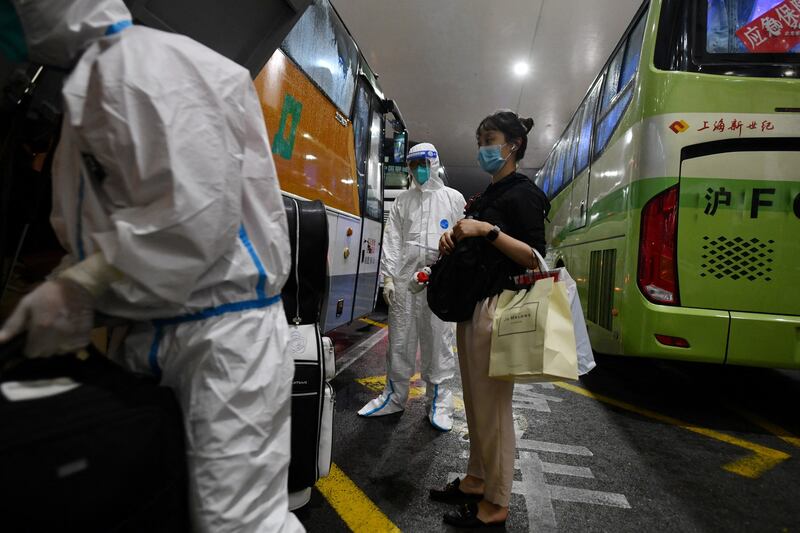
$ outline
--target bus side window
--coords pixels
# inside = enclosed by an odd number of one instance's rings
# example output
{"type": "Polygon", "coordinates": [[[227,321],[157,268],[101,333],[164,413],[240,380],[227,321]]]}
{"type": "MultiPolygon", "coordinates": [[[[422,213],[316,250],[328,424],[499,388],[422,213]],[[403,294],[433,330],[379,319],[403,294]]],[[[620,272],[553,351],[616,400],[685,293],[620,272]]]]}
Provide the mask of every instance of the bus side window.
{"type": "Polygon", "coordinates": [[[620,88],[623,90],[632,79],[637,71],[641,55],[643,38],[646,21],[646,16],[642,16],[628,39],[626,51],[620,81],[620,88]]]}
{"type": "Polygon", "coordinates": [[[367,164],[366,200],[364,213],[368,217],[377,221],[382,220],[383,195],[381,184],[381,151],[384,134],[383,127],[383,117],[380,110],[380,103],[376,96],[370,92],[372,107],[371,124],[366,135],[369,140],[369,157],[367,164]]]}
{"type": "Polygon", "coordinates": [[[368,93],[363,80],[358,85],[353,118],[354,138],[355,146],[356,166],[358,177],[359,204],[363,207],[365,204],[365,196],[367,184],[367,168],[369,153],[369,146],[370,114],[368,93]]]}
{"type": "Polygon", "coordinates": [[[554,196],[558,194],[562,187],[564,175],[564,162],[566,149],[564,141],[560,141],[557,146],[556,150],[554,151],[555,161],[555,166],[553,174],[553,182],[552,191],[554,196]]]}
{"type": "Polygon", "coordinates": [[[594,157],[597,158],[602,152],[613,134],[633,96],[632,81],[637,68],[641,54],[642,40],[646,16],[642,16],[636,23],[636,25],[616,52],[606,74],[600,110],[600,119],[597,127],[594,151],[594,157]]]}
{"type": "Polygon", "coordinates": [[[551,194],[552,172],[552,155],[546,162],[543,168],[543,185],[542,189],[545,194],[548,198],[552,198],[551,194]]]}
{"type": "Polygon", "coordinates": [[[574,175],[574,168],[577,140],[576,133],[577,125],[579,122],[579,118],[577,115],[573,120],[568,129],[565,137],[566,143],[566,151],[564,167],[563,187],[572,182],[574,175]]]}
{"type": "Polygon", "coordinates": [[[281,47],[314,82],[336,106],[345,117],[349,118],[355,89],[355,82],[358,69],[358,52],[355,44],[330,4],[329,0],[315,0],[299,20],[284,41],[281,47]]]}
{"type": "Polygon", "coordinates": [[[604,113],[608,108],[610,103],[617,94],[619,88],[620,74],[625,48],[624,43],[616,52],[610,64],[606,73],[600,109],[600,113],[604,113]]]}
{"type": "Polygon", "coordinates": [[[591,90],[584,102],[581,126],[576,159],[576,175],[588,167],[590,156],[591,138],[594,127],[594,121],[599,92],[602,85],[602,79],[600,79],[591,90]]]}

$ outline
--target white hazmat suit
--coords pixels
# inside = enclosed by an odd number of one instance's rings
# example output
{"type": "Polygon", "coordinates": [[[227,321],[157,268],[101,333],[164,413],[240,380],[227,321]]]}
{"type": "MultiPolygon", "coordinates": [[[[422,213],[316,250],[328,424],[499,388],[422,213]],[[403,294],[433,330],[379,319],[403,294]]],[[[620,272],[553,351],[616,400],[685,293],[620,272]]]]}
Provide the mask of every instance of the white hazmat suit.
{"type": "MultiPolygon", "coordinates": [[[[33,61],[73,68],[64,85],[64,120],[53,168],[53,226],[78,274],[71,279],[88,279],[87,288],[104,278],[102,290],[92,291],[95,310],[135,322],[115,357],[131,368],[161,375],[163,384],[173,387],[183,410],[189,461],[192,514],[196,530],[206,532],[303,532],[302,524],[288,510],[287,480],[290,449],[290,399],[294,364],[286,354],[288,328],[279,295],[290,268],[290,248],[284,211],[260,105],[247,70],[189,38],[129,24],[132,17],[121,0],[14,0],[33,61]]],[[[25,304],[35,312],[35,298],[25,304]]]]}
{"type": "Polygon", "coordinates": [[[358,413],[363,416],[380,416],[402,411],[408,398],[410,379],[414,373],[418,346],[421,354],[421,377],[426,383],[426,394],[430,402],[429,420],[435,428],[446,432],[452,428],[453,398],[446,382],[454,376],[454,325],[442,321],[432,313],[427,304],[426,292],[410,292],[413,274],[438,258],[438,245],[441,234],[463,217],[465,201],[461,193],[444,185],[440,177],[440,164],[437,151],[432,144],[424,143],[413,146],[406,160],[426,163],[424,172],[412,170],[413,181],[410,189],[400,194],[393,203],[384,233],[381,272],[385,280],[384,292],[389,302],[389,349],[387,355],[387,384],[381,395],[366,404],[358,413]]]}

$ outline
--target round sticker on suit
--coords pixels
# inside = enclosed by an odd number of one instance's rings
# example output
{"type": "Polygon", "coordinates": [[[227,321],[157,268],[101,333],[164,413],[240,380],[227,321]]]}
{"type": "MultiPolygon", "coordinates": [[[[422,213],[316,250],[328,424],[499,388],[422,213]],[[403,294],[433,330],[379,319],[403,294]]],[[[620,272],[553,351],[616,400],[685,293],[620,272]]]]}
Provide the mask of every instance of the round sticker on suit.
{"type": "Polygon", "coordinates": [[[446,219],[442,219],[440,222],[440,227],[445,230],[447,230],[449,227],[449,221],[446,219]]]}

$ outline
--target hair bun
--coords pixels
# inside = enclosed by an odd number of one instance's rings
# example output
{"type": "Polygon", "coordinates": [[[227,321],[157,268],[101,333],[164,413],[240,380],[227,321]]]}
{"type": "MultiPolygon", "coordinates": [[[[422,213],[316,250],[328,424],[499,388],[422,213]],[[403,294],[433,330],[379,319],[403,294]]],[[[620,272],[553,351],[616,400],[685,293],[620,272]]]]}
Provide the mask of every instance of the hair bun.
{"type": "Polygon", "coordinates": [[[529,132],[533,129],[534,125],[534,121],[532,118],[528,118],[522,119],[521,117],[520,121],[521,123],[525,128],[527,132],[529,132]]]}

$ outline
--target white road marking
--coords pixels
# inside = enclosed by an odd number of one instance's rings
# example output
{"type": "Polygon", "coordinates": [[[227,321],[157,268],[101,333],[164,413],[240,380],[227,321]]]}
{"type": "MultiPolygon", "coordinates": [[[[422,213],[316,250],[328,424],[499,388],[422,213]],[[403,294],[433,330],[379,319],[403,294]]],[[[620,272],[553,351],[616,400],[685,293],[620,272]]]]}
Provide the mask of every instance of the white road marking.
{"type": "Polygon", "coordinates": [[[537,387],[541,387],[539,388],[554,390],[555,388],[554,384],[549,382],[534,382],[536,383],[520,384],[515,384],[515,392],[522,390],[523,391],[533,391],[537,387]]]}
{"type": "MultiPolygon", "coordinates": [[[[595,478],[588,468],[542,462],[537,453],[520,451],[519,461],[515,461],[515,468],[521,471],[522,481],[513,481],[512,493],[522,495],[525,500],[530,530],[540,532],[553,532],[557,530],[557,523],[552,501],[563,501],[629,509],[630,505],[626,497],[622,494],[549,484],[545,481],[544,474],[546,473],[595,478]]],[[[450,472],[447,477],[449,482],[457,477],[463,478],[466,474],[450,472]]]]}
{"type": "Polygon", "coordinates": [[[542,452],[551,452],[582,456],[593,456],[593,453],[587,447],[579,446],[567,445],[527,439],[518,439],[517,444],[517,448],[521,450],[526,450],[542,452]]]}
{"type": "Polygon", "coordinates": [[[616,507],[629,509],[630,506],[625,496],[621,494],[560,486],[548,485],[552,500],[583,503],[616,507]]]}
{"type": "Polygon", "coordinates": [[[554,474],[585,478],[594,479],[594,476],[590,468],[586,467],[567,465],[546,462],[542,461],[542,469],[544,473],[554,474]]]}
{"type": "MultiPolygon", "coordinates": [[[[560,475],[565,475],[574,477],[578,477],[590,479],[594,479],[594,475],[590,468],[586,467],[551,463],[542,461],[542,469],[544,473],[560,475]]],[[[469,450],[462,450],[461,458],[467,460],[469,459],[469,450]]],[[[517,470],[521,470],[521,465],[519,460],[515,460],[515,464],[514,468],[517,470]]]]}
{"type": "MultiPolygon", "coordinates": [[[[551,412],[548,402],[562,402],[563,398],[544,394],[534,391],[531,385],[527,384],[525,385],[519,385],[515,387],[513,399],[513,407],[516,409],[527,409],[547,413],[551,412]]],[[[541,385],[550,385],[552,388],[552,384],[547,383],[541,385]]]]}
{"type": "Polygon", "coordinates": [[[539,399],[533,399],[530,401],[523,402],[517,401],[513,401],[512,405],[514,409],[526,409],[533,410],[539,412],[543,412],[550,413],[551,411],[547,401],[539,399]]]}
{"type": "Polygon", "coordinates": [[[337,376],[362,357],[378,343],[382,341],[388,334],[388,330],[384,328],[344,351],[340,357],[341,359],[347,361],[340,365],[336,372],[335,376],[337,376]]]}

